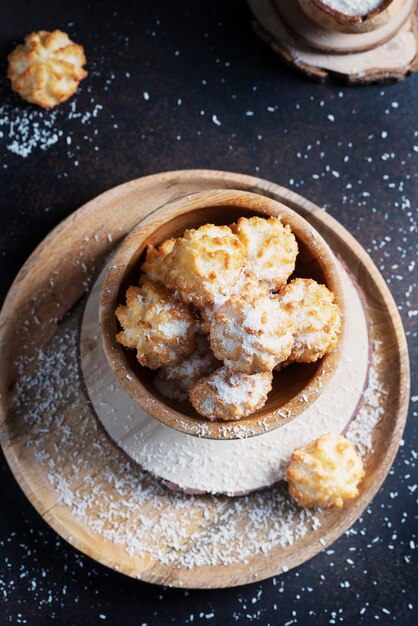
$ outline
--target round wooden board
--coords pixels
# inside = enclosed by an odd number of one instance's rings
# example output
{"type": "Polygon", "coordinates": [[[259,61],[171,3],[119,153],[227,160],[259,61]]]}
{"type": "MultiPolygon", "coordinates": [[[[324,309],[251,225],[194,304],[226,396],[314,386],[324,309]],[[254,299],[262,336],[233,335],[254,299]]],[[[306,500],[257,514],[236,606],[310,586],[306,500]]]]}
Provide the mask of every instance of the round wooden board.
{"type": "MultiPolygon", "coordinates": [[[[240,585],[264,579],[303,563],[337,539],[358,518],[377,492],[392,465],[405,424],[409,393],[409,368],[406,341],[397,308],[383,279],[365,251],[341,225],[317,206],[289,190],[258,178],[226,172],[191,170],[163,173],[135,180],[108,191],[84,206],[55,228],[30,257],[18,275],[4,304],[0,319],[1,413],[1,444],[12,471],[27,497],[42,516],[61,536],[81,551],[111,568],[152,583],[189,588],[214,588],[240,585]],[[381,408],[382,413],[373,434],[373,449],[366,458],[367,475],[358,500],[349,504],[341,511],[320,512],[320,529],[310,529],[291,545],[275,545],[267,552],[247,555],[246,561],[188,566],[169,558],[164,562],[150,554],[140,556],[128,553],[125,546],[113,542],[103,533],[94,532],[65,502],[48,479],[49,469],[36,455],[31,434],[32,422],[24,417],[33,407],[25,406],[19,417],[12,405],[13,389],[18,378],[16,358],[27,363],[63,327],[115,244],[148,212],[174,198],[211,188],[233,188],[253,191],[276,199],[294,209],[313,224],[349,268],[361,287],[366,299],[372,339],[383,339],[379,376],[385,387],[381,408]]],[[[236,499],[193,496],[207,511],[207,516],[196,517],[186,529],[182,550],[183,556],[193,552],[216,522],[212,512],[216,503],[221,503],[223,513],[234,510],[236,529],[245,524],[245,508],[250,499],[243,499],[241,510],[233,509],[236,499]]],[[[91,437],[81,435],[66,442],[55,441],[52,427],[50,453],[59,459],[54,471],[64,477],[72,474],[71,458],[92,452],[95,443],[91,437]],[[61,456],[69,451],[73,454],[66,460],[61,456]]],[[[104,472],[122,453],[107,442],[108,456],[89,469],[89,483],[79,476],[80,488],[93,489],[104,472]]],[[[66,420],[74,420],[73,427],[78,428],[76,413],[69,409],[66,420]]],[[[177,513],[172,523],[184,525],[184,514],[177,513]]],[[[238,549],[239,535],[238,531],[231,539],[238,549]]],[[[276,519],[267,519],[264,533],[276,519]]],[[[73,390],[80,398],[85,394],[81,388],[73,390]]],[[[183,507],[187,507],[187,496],[182,496],[183,507]]],[[[169,557],[172,549],[168,542],[166,550],[169,557]]],[[[106,436],[97,428],[97,438],[106,436]]]]}
{"type": "Polygon", "coordinates": [[[286,0],[273,0],[276,11],[294,33],[298,37],[309,47],[324,52],[339,54],[349,54],[371,50],[385,43],[394,37],[410,16],[416,0],[405,0],[405,4],[397,14],[385,25],[366,33],[344,33],[321,26],[309,18],[302,9],[298,1],[290,3],[286,0]]]}
{"type": "Polygon", "coordinates": [[[367,33],[351,34],[337,33],[318,26],[307,17],[296,2],[290,3],[285,0],[247,0],[253,16],[253,27],[258,36],[289,65],[314,79],[324,81],[333,77],[352,83],[390,82],[403,79],[416,71],[418,64],[418,36],[416,16],[416,0],[407,0],[407,4],[390,22],[383,27],[367,33]]]}

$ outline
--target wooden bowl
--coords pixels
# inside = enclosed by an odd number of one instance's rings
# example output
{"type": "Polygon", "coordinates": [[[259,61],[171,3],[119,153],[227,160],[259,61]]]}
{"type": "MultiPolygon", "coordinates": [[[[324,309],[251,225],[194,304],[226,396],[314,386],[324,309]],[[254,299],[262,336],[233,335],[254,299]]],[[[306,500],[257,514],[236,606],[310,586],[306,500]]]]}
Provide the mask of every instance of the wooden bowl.
{"type": "Polygon", "coordinates": [[[339,11],[329,6],[322,0],[299,0],[299,4],[308,17],[321,26],[330,30],[345,33],[362,33],[375,30],[387,24],[399,11],[405,5],[405,0],[383,0],[381,4],[375,9],[363,15],[350,15],[339,11]]]}
{"type": "Polygon", "coordinates": [[[140,269],[148,244],[157,245],[168,238],[180,236],[188,228],[197,228],[205,223],[230,224],[242,216],[279,216],[285,224],[289,225],[297,238],[299,249],[295,271],[292,276],[311,278],[325,284],[335,295],[336,302],[344,314],[343,290],[335,258],[327,244],[308,222],[286,206],[269,198],[248,192],[232,190],[211,190],[184,197],[164,205],[150,213],[129,233],[116,250],[108,265],[103,283],[99,314],[104,349],[110,365],[122,386],[146,412],[167,425],[183,432],[216,439],[254,436],[276,428],[294,418],[315,400],[332,376],[340,360],[343,341],[344,321],[337,348],[317,362],[308,364],[294,364],[274,374],[273,388],[264,407],[250,416],[235,422],[211,422],[199,415],[188,402],[180,402],[168,399],[159,393],[152,382],[156,372],[138,364],[134,351],[127,350],[116,341],[115,336],[119,329],[115,313],[117,305],[125,302],[125,293],[129,285],[137,284],[140,276],[140,269]],[[237,426],[232,429],[226,429],[226,424],[237,426]]]}

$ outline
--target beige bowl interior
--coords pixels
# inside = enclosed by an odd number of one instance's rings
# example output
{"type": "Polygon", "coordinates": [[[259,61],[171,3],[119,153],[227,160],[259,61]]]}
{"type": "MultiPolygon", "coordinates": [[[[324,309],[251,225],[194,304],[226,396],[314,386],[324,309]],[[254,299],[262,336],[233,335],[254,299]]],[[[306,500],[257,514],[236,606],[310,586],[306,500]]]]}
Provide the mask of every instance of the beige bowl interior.
{"type": "Polygon", "coordinates": [[[111,260],[104,280],[100,310],[100,320],[105,351],[110,364],[119,380],[131,396],[149,413],[166,424],[184,432],[212,438],[231,438],[256,435],[277,427],[291,420],[315,400],[331,377],[340,359],[341,341],[335,350],[316,363],[308,364],[294,364],[274,374],[273,388],[264,407],[247,418],[234,422],[210,422],[198,414],[188,402],[180,402],[163,397],[152,384],[156,372],[140,365],[136,359],[135,351],[126,349],[116,342],[115,335],[120,329],[114,311],[119,303],[125,303],[125,292],[129,286],[137,284],[140,276],[140,269],[148,244],[158,245],[167,238],[180,236],[188,228],[197,228],[205,223],[229,224],[241,217],[277,215],[291,227],[298,241],[299,249],[294,277],[312,278],[327,285],[334,293],[340,308],[344,311],[342,288],[334,256],[320,235],[302,218],[290,209],[279,203],[263,196],[234,190],[216,190],[182,198],[157,209],[140,222],[122,242],[111,260]],[[229,428],[225,429],[225,424],[239,425],[239,430],[229,428]]]}

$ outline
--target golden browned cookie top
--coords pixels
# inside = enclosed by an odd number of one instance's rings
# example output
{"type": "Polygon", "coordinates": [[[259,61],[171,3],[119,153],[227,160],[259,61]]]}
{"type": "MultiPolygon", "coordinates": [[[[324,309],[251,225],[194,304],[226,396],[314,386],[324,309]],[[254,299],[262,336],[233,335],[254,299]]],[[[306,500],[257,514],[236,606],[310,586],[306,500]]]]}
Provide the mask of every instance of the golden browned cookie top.
{"type": "Polygon", "coordinates": [[[59,30],[51,31],[40,31],[29,34],[24,39],[24,43],[17,46],[8,57],[8,77],[11,81],[13,90],[17,92],[22,98],[43,108],[52,108],[71,97],[77,90],[80,81],[86,77],[87,73],[83,66],[87,63],[83,47],[73,42],[66,33],[59,30]]]}

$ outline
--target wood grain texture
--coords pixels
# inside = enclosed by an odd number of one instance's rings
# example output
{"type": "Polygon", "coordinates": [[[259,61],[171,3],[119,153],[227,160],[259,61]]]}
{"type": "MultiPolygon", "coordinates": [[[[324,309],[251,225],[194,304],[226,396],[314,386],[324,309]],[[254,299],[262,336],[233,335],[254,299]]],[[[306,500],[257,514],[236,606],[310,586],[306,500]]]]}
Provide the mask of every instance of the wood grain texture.
{"type": "Polygon", "coordinates": [[[308,366],[304,365],[275,373],[272,390],[264,407],[253,414],[229,425],[223,421],[211,422],[199,415],[189,404],[170,401],[157,392],[152,382],[152,372],[138,364],[133,352],[127,350],[115,340],[115,336],[119,330],[115,315],[116,306],[124,303],[126,290],[130,285],[138,282],[139,270],[147,245],[158,245],[167,239],[181,235],[185,229],[198,227],[207,223],[230,224],[243,216],[276,216],[291,228],[298,242],[299,252],[296,264],[295,275],[307,278],[312,278],[325,285],[334,293],[336,302],[343,313],[345,308],[342,283],[335,258],[325,241],[306,220],[284,205],[270,198],[245,191],[220,189],[203,192],[172,201],[147,214],[146,209],[140,222],[122,242],[110,260],[103,284],[100,315],[103,343],[109,363],[122,386],[146,411],[165,424],[183,432],[216,439],[226,439],[242,437],[245,430],[248,437],[270,431],[292,420],[314,402],[333,375],[341,359],[341,348],[344,338],[344,314],[337,347],[316,363],[308,366]],[[301,404],[299,397],[303,393],[306,401],[301,404]],[[239,435],[235,428],[238,423],[239,435]]]}
{"type": "Polygon", "coordinates": [[[253,28],[261,39],[290,66],[319,81],[324,81],[332,77],[351,83],[389,82],[403,79],[416,71],[418,64],[418,38],[416,18],[417,5],[416,0],[407,0],[387,23],[373,31],[362,33],[343,33],[321,26],[308,17],[297,3],[288,3],[284,0],[247,0],[254,17],[253,28]]]}
{"type": "Polygon", "coordinates": [[[394,38],[399,31],[409,19],[414,8],[415,0],[407,0],[400,10],[390,21],[379,28],[364,34],[352,33],[343,33],[319,24],[309,17],[298,2],[289,3],[284,0],[273,0],[271,4],[263,3],[256,5],[258,9],[263,11],[260,15],[264,28],[271,29],[272,34],[280,38],[278,26],[281,19],[300,46],[306,48],[305,52],[309,49],[320,53],[321,57],[325,54],[336,55],[340,54],[347,55],[347,59],[351,64],[356,63],[354,54],[375,49],[394,38]],[[276,21],[270,21],[273,9],[276,21]],[[267,16],[267,20],[263,19],[263,15],[267,16]]]}
{"type": "MultiPolygon", "coordinates": [[[[4,304],[0,321],[0,359],[3,375],[1,381],[1,443],[12,471],[28,498],[48,523],[74,546],[103,563],[127,574],[154,583],[197,588],[232,586],[260,580],[304,562],[340,536],[359,516],[378,490],[390,468],[399,445],[405,423],[409,389],[409,366],[405,338],[396,306],[380,274],[365,251],[338,222],[313,204],[288,190],[263,180],[247,176],[223,172],[190,170],[150,176],[126,184],[111,190],[91,201],[57,227],[33,253],[17,277],[4,304]],[[296,211],[312,224],[350,268],[365,294],[373,339],[383,339],[382,353],[384,357],[378,369],[386,390],[382,416],[375,431],[373,451],[367,459],[367,474],[360,498],[340,511],[323,513],[321,530],[310,531],[292,546],[275,548],[266,555],[258,555],[249,559],[249,563],[188,568],[163,565],[155,560],[129,556],[123,548],[95,533],[73,515],[70,508],[59,502],[43,468],[36,460],[30,447],[26,445],[31,438],[25,421],[13,421],[10,409],[16,375],[15,356],[32,356],[55,332],[62,318],[70,311],[85,292],[87,278],[94,275],[116,242],[134,227],[143,209],[150,211],[171,200],[194,192],[215,188],[235,188],[255,192],[277,200],[296,211]],[[60,269],[59,281],[55,281],[58,262],[60,269]],[[23,339],[16,343],[17,334],[23,339]]],[[[196,520],[196,525],[203,534],[210,520],[196,520]]],[[[76,443],[82,449],[88,449],[92,442],[87,438],[76,443]]],[[[107,461],[93,469],[98,478],[107,461]]],[[[62,467],[62,473],[72,472],[66,465],[62,467]]]]}

